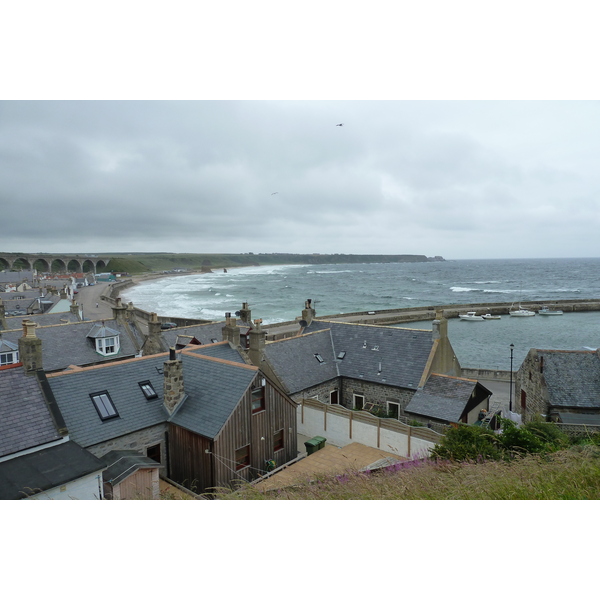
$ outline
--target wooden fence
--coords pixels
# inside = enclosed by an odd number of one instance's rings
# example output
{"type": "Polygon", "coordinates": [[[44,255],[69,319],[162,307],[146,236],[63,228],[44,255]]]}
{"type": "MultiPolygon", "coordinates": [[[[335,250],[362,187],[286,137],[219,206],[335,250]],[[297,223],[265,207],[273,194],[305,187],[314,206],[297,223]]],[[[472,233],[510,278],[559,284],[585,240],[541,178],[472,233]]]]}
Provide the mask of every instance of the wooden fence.
{"type": "Polygon", "coordinates": [[[441,440],[442,434],[426,427],[414,427],[392,418],[381,418],[364,411],[353,411],[339,405],[326,404],[314,399],[307,398],[300,401],[298,408],[298,433],[310,437],[321,436],[334,445],[344,446],[352,442],[357,442],[402,456],[411,458],[426,455],[433,446],[441,440]]]}

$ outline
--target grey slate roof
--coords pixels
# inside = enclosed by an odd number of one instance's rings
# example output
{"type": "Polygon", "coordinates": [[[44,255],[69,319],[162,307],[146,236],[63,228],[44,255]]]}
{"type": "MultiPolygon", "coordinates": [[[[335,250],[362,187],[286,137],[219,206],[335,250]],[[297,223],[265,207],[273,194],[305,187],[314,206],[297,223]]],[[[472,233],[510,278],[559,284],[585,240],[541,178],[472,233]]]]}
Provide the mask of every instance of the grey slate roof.
{"type": "Polygon", "coordinates": [[[215,438],[218,434],[246,391],[258,374],[256,367],[242,366],[235,366],[206,359],[199,355],[183,356],[185,389],[188,397],[170,420],[176,424],[208,438],[215,438]]]}
{"type": "Polygon", "coordinates": [[[9,500],[24,498],[76,480],[82,477],[103,469],[105,465],[104,459],[99,459],[73,442],[70,441],[0,463],[0,499],[9,500]]]}
{"type": "MultiPolygon", "coordinates": [[[[327,380],[318,376],[316,369],[312,346],[307,342],[305,347],[298,340],[305,338],[312,332],[330,330],[330,345],[329,356],[335,357],[335,365],[340,376],[393,386],[416,390],[425,369],[433,344],[431,331],[346,323],[319,321],[315,320],[305,329],[305,333],[301,336],[267,344],[265,351],[269,361],[279,361],[275,367],[285,385],[290,388],[290,394],[298,391],[305,381],[311,380],[313,385],[327,380]],[[302,372],[300,376],[293,374],[296,369],[302,371],[310,371],[313,373],[302,372]],[[340,352],[346,352],[343,359],[336,358],[340,352]],[[275,358],[275,353],[284,355],[280,360],[275,358]]],[[[335,376],[331,370],[326,374],[335,376]]]]}
{"type": "Polygon", "coordinates": [[[208,356],[242,364],[246,364],[246,362],[237,350],[231,347],[228,342],[219,342],[219,343],[202,346],[192,346],[187,348],[186,352],[193,354],[208,356]]]}
{"type": "Polygon", "coordinates": [[[561,422],[567,424],[575,424],[596,425],[600,425],[600,414],[596,413],[595,414],[583,413],[576,413],[558,412],[561,422]]]}
{"type": "Polygon", "coordinates": [[[134,473],[141,468],[159,468],[161,464],[135,451],[118,450],[111,451],[100,458],[106,463],[107,467],[103,474],[103,480],[114,485],[119,483],[134,473]]]}
{"type": "MultiPolygon", "coordinates": [[[[115,320],[105,320],[106,325],[120,333],[120,349],[118,353],[110,356],[104,356],[96,352],[94,340],[87,337],[94,322],[86,321],[43,327],[36,327],[35,332],[36,336],[42,340],[42,355],[43,367],[46,372],[61,370],[71,365],[85,365],[109,361],[116,358],[131,357],[138,353],[138,349],[130,337],[131,328],[126,325],[115,320]]],[[[18,340],[22,335],[22,328],[18,330],[2,331],[2,338],[18,344],[18,340]]]]}
{"type": "Polygon", "coordinates": [[[22,365],[0,370],[0,457],[5,456],[58,440],[62,437],[57,430],[57,425],[52,415],[39,383],[37,377],[25,375],[22,365]]]}
{"type": "Polygon", "coordinates": [[[477,385],[477,381],[460,378],[431,374],[422,390],[418,390],[405,408],[406,412],[423,416],[451,422],[459,422],[462,415],[477,385]]]}
{"type": "Polygon", "coordinates": [[[44,326],[57,325],[67,323],[80,322],[79,317],[69,311],[70,312],[56,313],[46,313],[34,314],[23,316],[6,317],[7,330],[22,330],[22,320],[27,319],[36,323],[40,326],[44,326]]]}
{"type": "Polygon", "coordinates": [[[600,408],[600,358],[597,352],[577,351],[564,351],[538,350],[539,356],[544,358],[544,369],[543,373],[548,391],[550,405],[557,407],[600,408]]]}
{"type": "Polygon", "coordinates": [[[265,355],[274,372],[287,389],[288,393],[292,394],[330,380],[339,376],[338,363],[334,351],[330,330],[322,330],[314,333],[270,343],[265,346],[265,355]],[[320,355],[325,362],[321,363],[315,358],[315,354],[320,355]]]}
{"type": "Polygon", "coordinates": [[[168,347],[175,347],[176,345],[178,336],[193,336],[202,344],[211,344],[213,339],[219,342],[223,340],[222,329],[226,323],[219,322],[190,326],[180,327],[169,330],[162,331],[161,335],[168,347]]]}
{"type": "Polygon", "coordinates": [[[15,283],[19,284],[23,282],[23,280],[27,280],[28,282],[32,282],[34,278],[33,271],[0,271],[0,283],[15,283]]]}
{"type": "MultiPolygon", "coordinates": [[[[237,365],[221,362],[220,358],[205,357],[199,353],[200,347],[198,351],[177,353],[183,362],[184,387],[187,397],[171,418],[163,405],[163,364],[168,358],[168,354],[155,355],[78,370],[63,372],[48,376],[48,382],[68,428],[70,437],[85,448],[132,432],[170,421],[203,435],[212,437],[218,433],[259,370],[241,363],[237,365]],[[118,413],[118,417],[102,421],[98,415],[89,394],[107,391],[118,413]],[[146,399],[139,385],[142,381],[150,381],[158,397],[151,400],[146,399]]],[[[202,350],[233,357],[232,350],[227,343],[218,348],[207,347],[202,350]]]]}
{"type": "Polygon", "coordinates": [[[48,382],[68,428],[70,437],[84,448],[142,429],[166,422],[167,413],[162,404],[163,394],[163,376],[160,371],[168,357],[163,354],[119,362],[109,363],[102,366],[73,371],[66,371],[48,376],[48,382]],[[107,390],[119,416],[105,421],[100,419],[89,394],[107,390]],[[149,380],[158,395],[157,399],[147,400],[138,384],[149,380]]]}

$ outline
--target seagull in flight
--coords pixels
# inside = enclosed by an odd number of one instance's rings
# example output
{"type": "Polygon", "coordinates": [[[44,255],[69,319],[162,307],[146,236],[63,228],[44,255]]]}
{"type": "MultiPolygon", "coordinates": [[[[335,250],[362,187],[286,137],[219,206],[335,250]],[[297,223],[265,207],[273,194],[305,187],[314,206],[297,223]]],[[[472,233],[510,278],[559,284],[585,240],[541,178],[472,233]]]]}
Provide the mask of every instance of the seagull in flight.
{"type": "Polygon", "coordinates": [[[335,125],[341,127],[345,124],[342,123],[340,123],[338,124],[335,125]]]}

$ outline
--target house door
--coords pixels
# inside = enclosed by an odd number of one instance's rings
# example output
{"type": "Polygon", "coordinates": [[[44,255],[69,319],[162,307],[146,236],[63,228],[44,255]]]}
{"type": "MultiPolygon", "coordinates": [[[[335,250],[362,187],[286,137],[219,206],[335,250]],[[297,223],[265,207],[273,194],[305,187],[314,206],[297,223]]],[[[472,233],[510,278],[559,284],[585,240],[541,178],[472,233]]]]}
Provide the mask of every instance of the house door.
{"type": "Polygon", "coordinates": [[[354,404],[353,408],[356,410],[362,410],[364,405],[364,396],[360,395],[354,395],[353,398],[353,404],[354,404]]]}
{"type": "Polygon", "coordinates": [[[330,404],[339,404],[339,401],[338,390],[334,390],[330,392],[330,404]]]}

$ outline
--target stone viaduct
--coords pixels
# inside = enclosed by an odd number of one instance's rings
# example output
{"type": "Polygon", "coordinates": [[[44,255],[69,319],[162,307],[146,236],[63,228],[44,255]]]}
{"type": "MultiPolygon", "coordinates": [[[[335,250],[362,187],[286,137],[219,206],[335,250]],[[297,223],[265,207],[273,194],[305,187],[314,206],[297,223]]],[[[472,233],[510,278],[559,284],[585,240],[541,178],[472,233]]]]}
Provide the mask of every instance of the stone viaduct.
{"type": "Polygon", "coordinates": [[[42,253],[37,254],[25,253],[0,253],[0,270],[9,270],[13,269],[26,270],[31,270],[35,269],[39,272],[102,272],[106,267],[111,257],[107,256],[91,255],[50,254],[42,253]]]}

